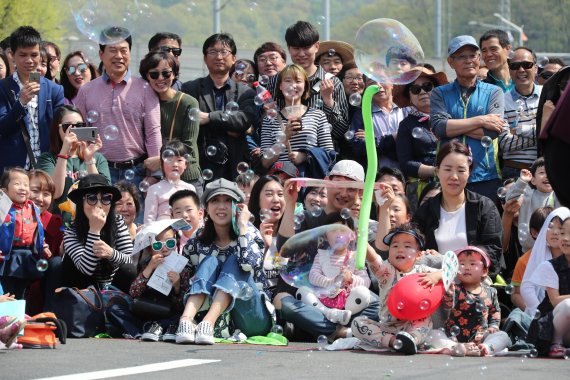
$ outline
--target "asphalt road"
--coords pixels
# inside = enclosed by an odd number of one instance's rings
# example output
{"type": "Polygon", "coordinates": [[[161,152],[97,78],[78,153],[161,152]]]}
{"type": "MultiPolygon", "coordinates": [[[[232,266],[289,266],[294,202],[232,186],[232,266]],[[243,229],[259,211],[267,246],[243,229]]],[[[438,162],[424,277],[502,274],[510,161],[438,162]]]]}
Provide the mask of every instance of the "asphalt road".
{"type": "Polygon", "coordinates": [[[219,344],[211,346],[178,345],[166,343],[152,343],[123,340],[99,339],[70,340],[54,350],[0,350],[0,379],[35,379],[71,375],[64,379],[120,378],[125,379],[310,379],[480,379],[568,379],[570,372],[570,360],[511,357],[493,358],[453,358],[443,355],[426,355],[402,356],[398,354],[374,353],[359,351],[318,351],[315,343],[292,343],[287,347],[219,344]],[[91,371],[116,370],[111,372],[91,373],[91,371]],[[144,373],[132,374],[137,370],[144,373]]]}

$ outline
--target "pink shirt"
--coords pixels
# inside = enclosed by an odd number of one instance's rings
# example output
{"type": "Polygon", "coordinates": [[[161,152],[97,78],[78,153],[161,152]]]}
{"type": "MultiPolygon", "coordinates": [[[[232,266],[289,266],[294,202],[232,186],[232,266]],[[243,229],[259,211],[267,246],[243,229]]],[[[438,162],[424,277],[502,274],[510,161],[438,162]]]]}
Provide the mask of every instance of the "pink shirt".
{"type": "Polygon", "coordinates": [[[181,180],[173,184],[163,179],[159,182],[149,187],[145,200],[144,219],[144,225],[159,220],[170,219],[171,215],[169,203],[169,197],[177,191],[187,189],[195,192],[196,190],[194,186],[181,180]]]}
{"type": "Polygon", "coordinates": [[[145,80],[130,75],[130,70],[123,80],[115,85],[106,74],[93,80],[81,87],[78,94],[74,100],[75,105],[80,109],[86,120],[88,111],[96,110],[99,114],[99,119],[91,125],[98,127],[99,134],[102,138],[103,146],[100,151],[109,162],[121,162],[138,158],[147,153],[149,157],[159,156],[162,143],[160,121],[160,106],[158,97],[145,80]],[[118,136],[114,139],[105,139],[105,130],[108,125],[115,125],[118,129],[118,136]]]}

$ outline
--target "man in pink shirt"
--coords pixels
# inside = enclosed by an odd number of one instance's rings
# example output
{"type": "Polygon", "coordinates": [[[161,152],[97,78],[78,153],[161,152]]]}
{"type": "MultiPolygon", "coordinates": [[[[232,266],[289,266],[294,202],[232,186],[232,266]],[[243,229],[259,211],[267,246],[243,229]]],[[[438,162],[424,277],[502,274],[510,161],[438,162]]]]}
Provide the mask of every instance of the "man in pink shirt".
{"type": "MultiPolygon", "coordinates": [[[[113,184],[124,178],[137,185],[150,173],[160,170],[160,150],[162,142],[160,128],[160,107],[158,97],[145,80],[133,76],[129,68],[132,41],[129,31],[120,27],[110,27],[101,32],[102,40],[109,43],[100,44],[99,55],[104,67],[103,75],[81,87],[75,103],[90,124],[97,127],[104,144],[100,151],[108,160],[111,177],[113,184]]],[[[157,180],[146,179],[152,184],[157,180]]]]}

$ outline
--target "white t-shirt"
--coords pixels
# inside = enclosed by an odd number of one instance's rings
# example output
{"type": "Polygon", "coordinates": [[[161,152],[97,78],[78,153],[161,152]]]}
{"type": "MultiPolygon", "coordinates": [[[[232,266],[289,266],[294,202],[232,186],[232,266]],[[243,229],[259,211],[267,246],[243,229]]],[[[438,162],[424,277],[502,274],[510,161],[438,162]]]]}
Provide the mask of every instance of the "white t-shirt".
{"type": "Polygon", "coordinates": [[[466,231],[465,202],[457,211],[449,212],[440,207],[440,218],[439,227],[433,232],[438,246],[438,251],[443,254],[448,251],[453,251],[468,245],[466,231]]]}

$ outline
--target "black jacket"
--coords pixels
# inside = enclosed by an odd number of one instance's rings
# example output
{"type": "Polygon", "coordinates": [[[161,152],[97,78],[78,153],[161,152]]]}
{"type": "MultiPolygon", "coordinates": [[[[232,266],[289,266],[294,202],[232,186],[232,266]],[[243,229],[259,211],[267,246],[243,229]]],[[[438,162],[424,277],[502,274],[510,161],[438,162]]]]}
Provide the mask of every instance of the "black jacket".
{"type": "MultiPolygon", "coordinates": [[[[488,254],[491,261],[490,275],[495,275],[499,273],[500,269],[499,261],[502,253],[502,227],[501,218],[495,205],[489,198],[465,189],[466,206],[465,204],[467,242],[470,245],[476,245],[484,248],[488,254]]],[[[432,249],[439,250],[435,239],[434,232],[439,226],[440,214],[440,209],[442,198],[441,193],[430,199],[418,209],[413,218],[413,222],[417,223],[420,229],[426,238],[426,249],[432,249]]]]}

